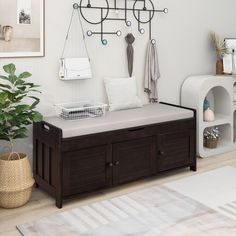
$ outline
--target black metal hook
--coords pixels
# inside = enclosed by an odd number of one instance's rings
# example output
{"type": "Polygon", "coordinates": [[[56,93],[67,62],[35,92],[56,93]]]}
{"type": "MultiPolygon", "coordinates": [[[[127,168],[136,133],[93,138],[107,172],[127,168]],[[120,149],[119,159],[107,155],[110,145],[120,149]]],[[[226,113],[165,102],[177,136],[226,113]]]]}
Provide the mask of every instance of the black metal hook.
{"type": "Polygon", "coordinates": [[[75,3],[73,5],[73,9],[77,10],[78,8],[79,10],[79,4],[75,3]]]}
{"type": "Polygon", "coordinates": [[[151,42],[154,46],[156,44],[156,40],[154,39],[152,39],[151,42]]]}

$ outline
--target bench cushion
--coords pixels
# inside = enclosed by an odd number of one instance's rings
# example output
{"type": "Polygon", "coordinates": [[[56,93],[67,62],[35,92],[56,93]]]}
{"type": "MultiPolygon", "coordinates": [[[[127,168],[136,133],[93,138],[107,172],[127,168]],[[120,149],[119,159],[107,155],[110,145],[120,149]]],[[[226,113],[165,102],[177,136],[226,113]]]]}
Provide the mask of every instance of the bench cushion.
{"type": "Polygon", "coordinates": [[[57,117],[45,117],[43,120],[61,129],[63,134],[63,138],[67,138],[85,135],[98,133],[116,130],[135,127],[172,121],[190,118],[192,118],[194,115],[193,111],[186,109],[171,106],[162,104],[151,104],[145,106],[141,108],[112,112],[108,112],[106,116],[97,118],[80,120],[66,121],[61,118],[57,117]]]}

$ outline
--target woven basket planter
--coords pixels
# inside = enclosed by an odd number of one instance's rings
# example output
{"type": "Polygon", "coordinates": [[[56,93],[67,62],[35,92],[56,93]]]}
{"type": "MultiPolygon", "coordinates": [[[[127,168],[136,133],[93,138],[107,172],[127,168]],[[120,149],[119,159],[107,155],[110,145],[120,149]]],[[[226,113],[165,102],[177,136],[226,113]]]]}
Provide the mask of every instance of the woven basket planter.
{"type": "Polygon", "coordinates": [[[21,206],[28,202],[31,196],[32,188],[34,181],[29,161],[26,155],[21,153],[17,154],[16,153],[10,156],[9,152],[6,154],[0,155],[0,207],[5,208],[16,208],[21,206]],[[13,161],[13,155],[15,156],[13,161]]]}
{"type": "Polygon", "coordinates": [[[204,141],[204,146],[211,149],[217,148],[218,143],[218,139],[207,139],[205,140],[204,141]]]}

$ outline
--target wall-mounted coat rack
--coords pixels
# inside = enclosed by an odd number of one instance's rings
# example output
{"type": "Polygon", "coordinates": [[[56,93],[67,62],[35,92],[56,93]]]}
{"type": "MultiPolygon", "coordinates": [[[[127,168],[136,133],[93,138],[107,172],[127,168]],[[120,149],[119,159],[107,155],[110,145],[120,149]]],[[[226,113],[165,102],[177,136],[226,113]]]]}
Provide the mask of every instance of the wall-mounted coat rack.
{"type": "Polygon", "coordinates": [[[104,31],[104,21],[124,21],[127,27],[131,27],[132,23],[128,18],[128,12],[132,12],[135,19],[138,23],[138,30],[140,34],[144,34],[146,29],[142,28],[142,24],[149,24],[149,38],[155,45],[155,39],[152,39],[152,21],[154,17],[155,13],[168,13],[167,7],[161,10],[155,9],[155,7],[152,0],[133,0],[133,7],[131,8],[128,7],[128,0],[124,0],[124,7],[118,7],[117,0],[113,0],[113,6],[110,6],[108,0],[104,0],[107,6],[101,6],[93,5],[91,0],[80,0],[80,3],[74,3],[73,6],[74,10],[79,10],[82,17],[87,23],[91,24],[96,25],[100,24],[100,31],[95,31],[87,30],[87,36],[100,35],[101,37],[101,43],[106,46],[108,42],[104,37],[104,35],[114,35],[121,36],[122,32],[119,30],[111,32],[104,31]],[[84,10],[87,9],[94,9],[100,11],[100,20],[95,22],[96,21],[91,21],[85,17],[84,10]],[[115,17],[113,18],[109,17],[110,10],[119,11],[124,11],[124,18],[119,18],[115,17]],[[141,15],[145,13],[148,14],[148,20],[141,20],[141,15]],[[142,7],[139,6],[141,3],[142,7]]]}

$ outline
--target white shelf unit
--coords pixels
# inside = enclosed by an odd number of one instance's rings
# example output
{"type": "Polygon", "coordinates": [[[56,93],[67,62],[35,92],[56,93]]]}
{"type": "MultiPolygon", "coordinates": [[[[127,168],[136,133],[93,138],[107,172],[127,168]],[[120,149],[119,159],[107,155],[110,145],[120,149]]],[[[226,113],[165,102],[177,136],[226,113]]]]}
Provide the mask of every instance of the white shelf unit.
{"type": "Polygon", "coordinates": [[[230,76],[220,76],[206,75],[204,76],[192,76],[186,79],[183,84],[181,94],[181,105],[184,106],[196,109],[197,113],[197,154],[203,158],[228,152],[236,150],[236,105],[234,102],[234,96],[235,87],[236,85],[236,77],[230,76]],[[217,148],[211,149],[204,147],[203,142],[204,140],[203,135],[205,128],[215,127],[216,125],[219,129],[221,136],[217,148]],[[210,104],[210,108],[214,111],[215,115],[215,120],[212,122],[205,122],[203,119],[203,107],[205,96],[209,100],[210,104]]]}

